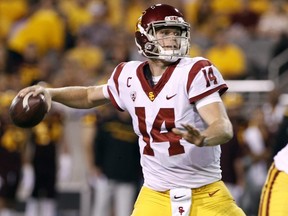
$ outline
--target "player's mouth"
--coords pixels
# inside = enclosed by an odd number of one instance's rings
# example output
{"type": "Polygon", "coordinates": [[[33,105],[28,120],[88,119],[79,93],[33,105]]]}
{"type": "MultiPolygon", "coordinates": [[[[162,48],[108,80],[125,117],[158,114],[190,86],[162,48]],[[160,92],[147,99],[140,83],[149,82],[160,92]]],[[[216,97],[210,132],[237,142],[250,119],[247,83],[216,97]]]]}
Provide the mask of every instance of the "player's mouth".
{"type": "Polygon", "coordinates": [[[179,48],[179,47],[175,45],[172,45],[168,46],[164,46],[162,47],[166,50],[178,50],[179,48]]]}

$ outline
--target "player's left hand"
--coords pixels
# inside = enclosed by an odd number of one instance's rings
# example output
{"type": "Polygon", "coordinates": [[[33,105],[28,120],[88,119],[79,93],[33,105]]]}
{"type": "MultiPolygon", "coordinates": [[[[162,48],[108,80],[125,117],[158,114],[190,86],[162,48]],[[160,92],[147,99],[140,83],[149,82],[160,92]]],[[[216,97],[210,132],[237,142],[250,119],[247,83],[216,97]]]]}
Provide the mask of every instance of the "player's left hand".
{"type": "Polygon", "coordinates": [[[205,136],[202,135],[200,131],[196,128],[188,124],[181,124],[185,130],[185,131],[175,128],[171,129],[173,130],[171,131],[177,135],[181,136],[182,138],[186,140],[190,143],[200,147],[204,146],[204,142],[205,136]]]}

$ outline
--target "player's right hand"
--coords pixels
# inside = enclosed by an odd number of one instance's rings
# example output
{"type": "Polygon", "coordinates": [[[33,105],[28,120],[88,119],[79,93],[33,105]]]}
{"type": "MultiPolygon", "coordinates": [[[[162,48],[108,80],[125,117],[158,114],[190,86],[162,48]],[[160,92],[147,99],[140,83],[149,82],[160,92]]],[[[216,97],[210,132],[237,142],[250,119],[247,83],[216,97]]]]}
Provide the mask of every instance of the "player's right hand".
{"type": "Polygon", "coordinates": [[[204,145],[205,136],[202,135],[200,131],[196,128],[188,124],[181,124],[185,131],[177,129],[178,128],[173,128],[172,131],[174,133],[177,135],[181,136],[184,139],[190,143],[195,145],[199,147],[203,147],[204,145]]]}
{"type": "Polygon", "coordinates": [[[52,99],[50,94],[48,90],[44,87],[40,85],[32,85],[34,86],[30,86],[23,89],[18,92],[18,96],[21,97],[26,97],[24,96],[32,92],[32,95],[35,96],[41,94],[43,94],[48,105],[48,112],[51,109],[52,99]]]}

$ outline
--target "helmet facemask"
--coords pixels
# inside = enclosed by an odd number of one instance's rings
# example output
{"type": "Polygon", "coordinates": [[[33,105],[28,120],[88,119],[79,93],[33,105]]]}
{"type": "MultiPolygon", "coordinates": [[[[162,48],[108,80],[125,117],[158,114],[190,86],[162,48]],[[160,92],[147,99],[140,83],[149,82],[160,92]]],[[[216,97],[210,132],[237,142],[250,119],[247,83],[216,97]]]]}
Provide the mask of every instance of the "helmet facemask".
{"type": "MultiPolygon", "coordinates": [[[[136,42],[137,45],[141,54],[148,58],[160,59],[169,62],[174,62],[183,57],[187,56],[189,51],[190,43],[190,25],[184,21],[182,17],[171,16],[171,17],[167,16],[169,17],[165,17],[165,20],[151,22],[146,29],[146,30],[141,26],[141,22],[138,22],[137,26],[141,34],[147,38],[147,42],[142,47],[136,42]],[[161,46],[161,41],[166,38],[156,39],[156,32],[160,29],[167,28],[178,28],[181,30],[181,34],[176,36],[167,36],[172,38],[177,41],[177,47],[171,47],[171,50],[161,46]]],[[[162,43],[162,45],[166,45],[162,43]]]]}

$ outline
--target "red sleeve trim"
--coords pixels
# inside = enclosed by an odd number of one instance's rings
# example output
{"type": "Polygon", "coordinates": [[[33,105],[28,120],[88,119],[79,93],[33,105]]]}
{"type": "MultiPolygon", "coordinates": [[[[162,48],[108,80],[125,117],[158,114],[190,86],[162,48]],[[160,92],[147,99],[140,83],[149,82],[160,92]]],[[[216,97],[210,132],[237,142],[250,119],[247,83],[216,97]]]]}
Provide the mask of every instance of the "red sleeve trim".
{"type": "Polygon", "coordinates": [[[126,64],[126,62],[123,62],[119,64],[116,68],[116,70],[113,77],[113,80],[115,84],[115,86],[117,90],[118,96],[119,94],[119,84],[118,80],[122,70],[123,70],[123,68],[126,64]]]}
{"type": "Polygon", "coordinates": [[[220,96],[227,91],[228,88],[226,84],[223,84],[215,88],[205,92],[201,94],[191,98],[189,100],[191,104],[194,103],[199,100],[217,91],[219,92],[220,96]]]}

